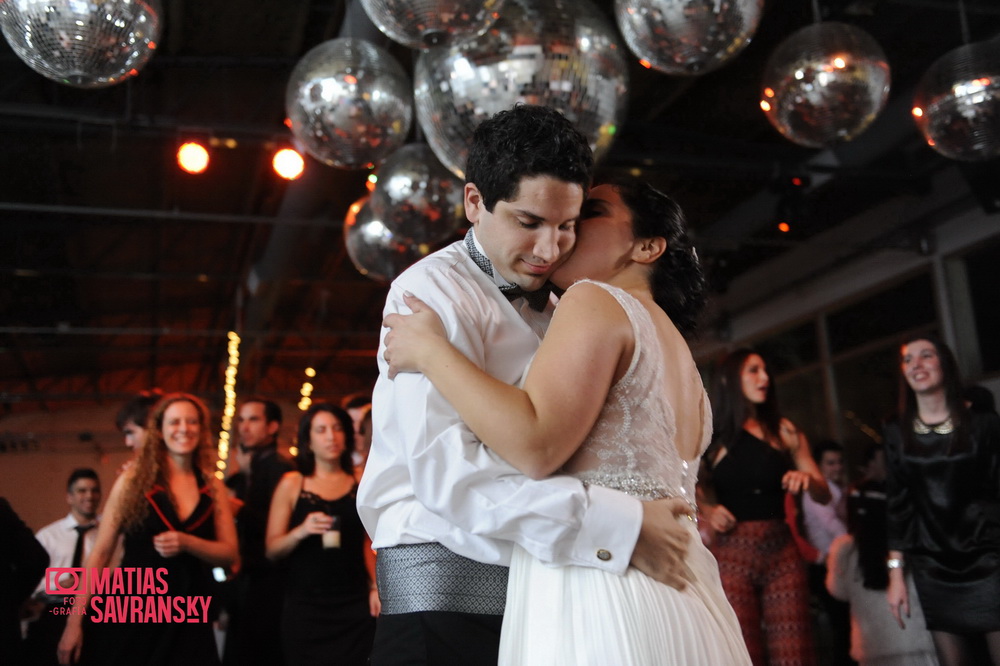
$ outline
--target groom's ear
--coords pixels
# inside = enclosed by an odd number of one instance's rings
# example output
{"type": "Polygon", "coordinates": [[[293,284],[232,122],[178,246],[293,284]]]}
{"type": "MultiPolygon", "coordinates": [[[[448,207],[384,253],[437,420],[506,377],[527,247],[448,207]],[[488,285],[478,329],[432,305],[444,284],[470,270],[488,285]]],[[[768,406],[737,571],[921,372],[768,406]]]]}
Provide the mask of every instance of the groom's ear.
{"type": "Polygon", "coordinates": [[[652,263],[659,259],[667,249],[667,242],[665,238],[661,237],[651,237],[653,238],[640,239],[637,243],[633,252],[633,260],[639,263],[652,263]]]}
{"type": "Polygon", "coordinates": [[[466,183],[464,189],[464,203],[466,216],[470,223],[474,225],[479,222],[480,213],[482,208],[483,198],[476,185],[472,183],[466,183]]]}

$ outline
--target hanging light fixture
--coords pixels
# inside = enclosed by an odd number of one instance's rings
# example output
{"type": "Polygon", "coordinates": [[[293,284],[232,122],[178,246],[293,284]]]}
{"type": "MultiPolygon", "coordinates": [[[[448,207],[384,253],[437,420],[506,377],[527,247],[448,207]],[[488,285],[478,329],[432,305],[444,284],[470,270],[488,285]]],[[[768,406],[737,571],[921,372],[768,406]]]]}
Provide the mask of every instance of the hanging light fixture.
{"type": "Polygon", "coordinates": [[[929,145],[937,152],[951,159],[965,161],[982,161],[1000,156],[1000,39],[970,44],[964,2],[959,1],[959,7],[964,45],[945,54],[931,65],[917,86],[912,111],[915,123],[929,145]]]}
{"type": "Polygon", "coordinates": [[[0,24],[7,40],[17,56],[38,73],[59,83],[78,88],[99,88],[114,85],[138,74],[155,52],[160,33],[161,0],[105,0],[101,2],[82,2],[78,0],[6,0],[0,3],[0,24]]]}
{"type": "Polygon", "coordinates": [[[838,22],[819,22],[819,6],[814,2],[814,12],[817,22],[794,33],[777,47],[766,64],[763,78],[760,106],[773,126],[788,139],[804,147],[819,148],[854,139],[868,128],[885,106],[890,88],[890,68],[885,55],[878,43],[867,33],[856,27],[838,22]]]}
{"type": "Polygon", "coordinates": [[[412,123],[413,91],[410,78],[393,56],[380,47],[360,39],[339,38],[324,42],[306,53],[293,69],[286,91],[286,110],[291,122],[291,130],[301,146],[316,159],[328,165],[346,168],[359,168],[371,163],[378,163],[405,142],[412,123]]]}
{"type": "Polygon", "coordinates": [[[729,0],[723,3],[716,0],[615,0],[615,15],[617,24],[629,48],[644,66],[673,75],[699,75],[715,70],[739,54],[750,42],[758,26],[764,4],[763,0],[729,0]]]}
{"type": "Polygon", "coordinates": [[[414,49],[424,49],[461,43],[478,37],[485,33],[499,16],[505,0],[361,0],[361,4],[372,21],[382,33],[399,43],[414,49]]]}

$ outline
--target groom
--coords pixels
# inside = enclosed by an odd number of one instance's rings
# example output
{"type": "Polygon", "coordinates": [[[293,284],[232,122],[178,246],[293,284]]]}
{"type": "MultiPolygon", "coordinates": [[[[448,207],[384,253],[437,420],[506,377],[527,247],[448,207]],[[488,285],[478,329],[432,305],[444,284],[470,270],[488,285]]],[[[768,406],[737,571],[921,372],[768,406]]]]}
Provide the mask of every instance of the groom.
{"type": "MultiPolygon", "coordinates": [[[[514,542],[547,564],[594,567],[622,575],[630,564],[664,583],[683,588],[687,534],[678,526],[670,499],[645,503],[624,494],[563,476],[532,482],[481,444],[424,376],[404,373],[389,380],[382,346],[378,356],[380,375],[373,394],[374,440],[358,496],[358,510],[378,552],[378,584],[382,605],[371,662],[375,666],[395,664],[496,664],[510,558],[514,542]]],[[[494,377],[516,385],[544,335],[554,305],[538,293],[573,248],[577,219],[591,179],[593,160],[587,141],[559,112],[545,107],[518,105],[483,122],[475,131],[466,169],[465,210],[473,228],[464,239],[418,262],[393,282],[383,314],[405,311],[403,292],[416,294],[442,317],[451,343],[494,377]]]]}

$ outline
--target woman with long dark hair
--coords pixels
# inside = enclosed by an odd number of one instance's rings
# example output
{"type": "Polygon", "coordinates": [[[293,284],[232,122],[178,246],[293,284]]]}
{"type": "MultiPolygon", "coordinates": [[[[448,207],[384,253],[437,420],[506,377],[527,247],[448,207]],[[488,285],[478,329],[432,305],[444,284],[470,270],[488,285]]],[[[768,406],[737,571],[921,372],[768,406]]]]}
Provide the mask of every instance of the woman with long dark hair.
{"type": "MultiPolygon", "coordinates": [[[[211,598],[213,586],[211,567],[232,567],[239,557],[235,525],[225,488],[213,473],[208,410],[199,398],[182,392],[165,395],[155,406],[147,424],[144,443],[136,459],[116,480],[104,509],[95,544],[84,565],[88,570],[108,567],[120,536],[125,544],[120,570],[142,573],[165,569],[165,590],[158,585],[155,595],[127,593],[125,601],[133,604],[137,596],[151,597],[155,603],[158,596],[211,598]]],[[[89,664],[175,664],[179,666],[196,666],[219,663],[211,621],[216,614],[209,608],[204,616],[179,623],[138,619],[116,624],[102,625],[92,645],[85,646],[81,631],[84,615],[71,615],[59,645],[60,664],[75,663],[82,650],[89,664]]],[[[77,606],[86,607],[91,598],[89,594],[78,597],[77,606]]],[[[111,606],[107,596],[103,600],[105,610],[111,606]]]]}
{"type": "MultiPolygon", "coordinates": [[[[385,357],[391,372],[415,370],[424,373],[483,443],[529,477],[541,478],[558,471],[563,481],[615,489],[645,500],[674,496],[692,514],[697,463],[710,438],[711,410],[684,334],[692,332],[704,300],[704,280],[679,207],[670,197],[639,181],[630,180],[594,186],[581,212],[574,254],[553,273],[552,282],[566,290],[520,389],[489,376],[448,342],[437,316],[416,298],[406,299],[415,315],[388,315],[385,357]]],[[[500,664],[603,665],[749,664],[736,618],[724,595],[713,558],[698,538],[695,523],[683,516],[678,531],[689,545],[683,563],[690,576],[683,592],[631,568],[622,576],[583,566],[550,567],[517,546],[512,557],[500,647],[500,664]]],[[[483,498],[483,506],[502,515],[504,497],[483,498]]],[[[525,214],[509,224],[533,224],[525,214]]],[[[600,550],[597,558],[613,558],[611,550],[600,550]]],[[[549,547],[573,548],[562,542],[549,547]]]]}
{"type": "Polygon", "coordinates": [[[1000,416],[969,412],[963,400],[960,374],[952,350],[932,335],[918,335],[905,342],[900,348],[900,418],[885,428],[888,481],[889,585],[887,595],[890,609],[901,625],[909,611],[909,594],[904,581],[904,567],[910,571],[941,663],[946,666],[986,663],[1000,664],[1000,416]]]}
{"type": "Polygon", "coordinates": [[[755,665],[812,664],[815,660],[806,570],[784,518],[784,494],[808,492],[815,501],[824,504],[830,501],[830,491],[814,460],[805,435],[779,413],[775,389],[761,356],[748,348],[731,352],[721,363],[713,384],[714,440],[704,457],[701,478],[701,512],[715,534],[712,549],[718,561],[723,587],[738,616],[745,641],[755,665]]]}
{"type": "Polygon", "coordinates": [[[312,664],[362,665],[367,663],[374,636],[374,618],[379,613],[379,602],[374,583],[374,572],[366,569],[365,550],[371,548],[355,507],[357,486],[352,459],[355,439],[353,422],[347,411],[328,403],[313,403],[299,421],[297,463],[300,471],[285,473],[275,490],[268,520],[266,554],[272,560],[287,559],[288,569],[281,632],[285,660],[287,665],[312,664]]]}

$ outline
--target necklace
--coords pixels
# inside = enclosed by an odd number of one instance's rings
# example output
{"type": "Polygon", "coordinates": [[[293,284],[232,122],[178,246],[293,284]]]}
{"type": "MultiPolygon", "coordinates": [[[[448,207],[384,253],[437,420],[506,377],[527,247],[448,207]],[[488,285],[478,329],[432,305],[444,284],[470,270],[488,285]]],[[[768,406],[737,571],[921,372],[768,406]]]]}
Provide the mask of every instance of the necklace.
{"type": "Polygon", "coordinates": [[[926,435],[932,432],[942,435],[951,434],[954,430],[954,426],[951,417],[947,418],[944,422],[933,425],[925,424],[919,417],[915,417],[913,423],[913,429],[916,434],[926,435]]]}

